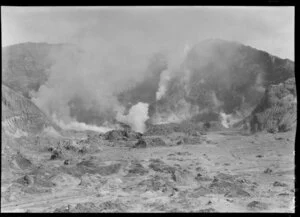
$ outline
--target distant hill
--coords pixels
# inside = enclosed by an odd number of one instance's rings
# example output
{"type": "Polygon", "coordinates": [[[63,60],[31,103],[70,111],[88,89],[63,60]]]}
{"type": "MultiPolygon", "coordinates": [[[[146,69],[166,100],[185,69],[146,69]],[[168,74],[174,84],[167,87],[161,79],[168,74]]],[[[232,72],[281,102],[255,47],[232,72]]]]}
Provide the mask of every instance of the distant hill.
{"type": "Polygon", "coordinates": [[[9,46],[2,48],[2,82],[13,89],[21,92],[25,97],[29,98],[30,92],[31,90],[37,91],[41,85],[47,81],[50,71],[49,71],[53,63],[53,58],[50,56],[60,52],[61,52],[63,48],[68,47],[75,49],[77,48],[73,45],[69,44],[58,44],[38,43],[34,43],[28,42],[9,46]]]}

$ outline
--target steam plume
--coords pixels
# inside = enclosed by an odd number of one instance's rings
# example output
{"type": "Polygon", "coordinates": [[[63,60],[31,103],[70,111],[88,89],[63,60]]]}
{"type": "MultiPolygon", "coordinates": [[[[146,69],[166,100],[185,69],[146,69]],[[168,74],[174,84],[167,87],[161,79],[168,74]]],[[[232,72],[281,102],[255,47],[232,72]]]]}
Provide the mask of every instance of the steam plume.
{"type": "Polygon", "coordinates": [[[166,70],[164,70],[160,75],[159,87],[157,92],[156,93],[156,100],[160,100],[165,94],[167,90],[167,86],[170,79],[170,71],[166,70]]]}
{"type": "Polygon", "coordinates": [[[51,53],[50,57],[53,63],[54,63],[50,69],[49,77],[46,83],[41,86],[38,91],[32,94],[32,101],[50,117],[55,116],[59,123],[66,128],[93,129],[100,131],[96,126],[102,126],[103,122],[114,119],[116,114],[115,110],[121,106],[117,98],[118,94],[130,88],[144,79],[150,57],[160,48],[152,46],[143,39],[136,36],[132,37],[136,39],[133,44],[132,39],[127,39],[131,36],[126,34],[112,42],[104,40],[100,38],[87,37],[80,44],[62,47],[61,50],[51,53]]]}
{"type": "Polygon", "coordinates": [[[183,51],[179,49],[179,52],[175,52],[175,54],[171,55],[169,55],[168,60],[168,68],[161,73],[160,76],[159,86],[157,91],[156,94],[156,100],[160,100],[165,94],[167,90],[169,81],[170,81],[172,75],[177,71],[182,69],[184,72],[184,79],[188,81],[190,73],[189,71],[186,67],[184,63],[184,61],[190,49],[190,46],[186,43],[184,46],[183,51]]]}
{"type": "Polygon", "coordinates": [[[69,130],[75,130],[82,131],[89,130],[101,133],[104,133],[108,131],[112,130],[112,128],[106,127],[101,126],[101,127],[93,125],[89,125],[84,123],[78,122],[74,120],[66,124],[61,120],[57,119],[55,115],[54,114],[52,118],[55,122],[55,123],[59,125],[62,129],[69,130]]]}
{"type": "Polygon", "coordinates": [[[117,115],[117,120],[123,123],[127,124],[131,126],[132,130],[143,133],[145,130],[145,120],[146,122],[149,118],[148,113],[148,108],[149,104],[140,102],[130,108],[128,115],[123,115],[120,111],[117,115]]]}
{"type": "Polygon", "coordinates": [[[242,114],[237,113],[236,115],[232,114],[227,114],[223,112],[220,112],[221,123],[225,128],[229,128],[230,127],[234,124],[243,119],[242,114]]]}

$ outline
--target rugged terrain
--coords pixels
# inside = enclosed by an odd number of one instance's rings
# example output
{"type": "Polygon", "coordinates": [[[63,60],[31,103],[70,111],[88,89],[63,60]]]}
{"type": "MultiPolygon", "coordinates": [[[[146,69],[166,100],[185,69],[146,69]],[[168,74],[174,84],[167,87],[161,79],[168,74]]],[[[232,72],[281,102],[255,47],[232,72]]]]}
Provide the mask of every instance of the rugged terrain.
{"type": "MultiPolygon", "coordinates": [[[[265,52],[236,43],[219,40],[206,40],[190,49],[180,67],[173,74],[167,85],[165,94],[158,100],[156,95],[163,72],[169,67],[162,54],[155,54],[147,69],[145,79],[117,97],[120,103],[127,109],[137,102],[149,103],[149,118],[146,122],[146,131],[142,133],[135,132],[125,123],[106,133],[90,131],[63,130],[42,110],[31,101],[31,94],[39,89],[47,80],[53,64],[52,57],[68,48],[75,58],[80,51],[72,45],[53,45],[41,43],[27,43],[6,47],[2,56],[3,64],[1,146],[1,212],[294,212],[295,200],[294,148],[297,116],[296,111],[297,103],[293,61],[275,57],[265,52]]],[[[110,120],[107,116],[101,117],[85,107],[83,99],[77,96],[65,104],[72,104],[73,110],[84,124],[99,123],[110,120]],[[89,122],[95,119],[102,121],[89,122]]]]}
{"type": "MultiPolygon", "coordinates": [[[[156,95],[164,70],[170,70],[166,55],[162,53],[154,53],[145,70],[140,73],[145,74],[144,78],[127,90],[117,95],[119,102],[127,107],[140,102],[144,102],[150,104],[149,114],[153,123],[168,121],[190,120],[194,122],[209,121],[218,121],[220,112],[233,115],[240,119],[247,117],[257,105],[264,95],[266,89],[271,85],[277,85],[295,76],[294,62],[288,59],[282,59],[260,50],[235,42],[218,39],[207,39],[192,46],[175,69],[171,73],[171,77],[166,86],[166,93],[161,99],[157,100],[156,95]]],[[[31,98],[32,93],[38,91],[41,86],[46,83],[57,61],[57,57],[70,56],[70,64],[76,64],[82,50],[74,45],[62,44],[32,43],[24,43],[3,48],[2,58],[3,66],[3,83],[15,90],[20,91],[24,96],[31,98]]],[[[92,111],[84,109],[84,99],[76,97],[69,99],[69,104],[75,104],[77,109],[71,109],[75,117],[92,116],[87,122],[98,118],[100,123],[109,118],[107,113],[92,115],[92,111]]],[[[85,120],[81,117],[80,121],[85,120]]]]}
{"type": "Polygon", "coordinates": [[[294,212],[294,150],[295,132],[291,131],[274,135],[263,133],[251,135],[235,131],[217,131],[204,133],[186,132],[174,132],[156,136],[153,129],[151,135],[143,135],[121,131],[109,132],[103,135],[99,134],[90,134],[86,137],[82,137],[82,133],[78,133],[75,139],[43,136],[30,140],[25,138],[17,140],[17,144],[10,147],[16,151],[2,167],[1,212],[181,212],[294,212]]]}

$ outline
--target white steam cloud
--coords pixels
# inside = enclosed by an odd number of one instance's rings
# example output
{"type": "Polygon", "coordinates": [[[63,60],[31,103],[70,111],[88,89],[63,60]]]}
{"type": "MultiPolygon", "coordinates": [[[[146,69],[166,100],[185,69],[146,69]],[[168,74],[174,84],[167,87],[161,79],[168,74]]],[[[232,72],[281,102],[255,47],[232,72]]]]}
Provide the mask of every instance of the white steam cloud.
{"type": "Polygon", "coordinates": [[[146,128],[145,123],[149,118],[148,114],[148,110],[149,104],[140,102],[130,108],[128,115],[123,115],[120,111],[117,115],[117,120],[120,122],[127,124],[131,126],[132,130],[142,133],[145,132],[146,128]]]}
{"type": "Polygon", "coordinates": [[[156,93],[156,100],[160,100],[165,94],[167,90],[167,86],[170,79],[170,71],[168,70],[164,70],[160,75],[159,87],[157,92],[156,93]]]}
{"type": "Polygon", "coordinates": [[[106,127],[102,126],[101,127],[93,125],[89,125],[84,123],[78,122],[74,120],[68,123],[67,124],[63,122],[63,121],[56,118],[54,114],[52,117],[52,118],[56,124],[58,124],[62,129],[67,130],[74,130],[83,131],[88,130],[97,132],[102,133],[104,133],[109,131],[113,129],[113,128],[106,127]]]}
{"type": "Polygon", "coordinates": [[[102,131],[95,126],[101,126],[104,121],[110,121],[114,119],[117,113],[115,111],[121,106],[117,98],[118,94],[130,88],[145,78],[147,71],[149,60],[160,48],[148,42],[146,38],[136,33],[123,32],[122,36],[115,36],[114,40],[105,40],[101,38],[87,37],[77,45],[62,46],[61,48],[54,51],[49,55],[53,63],[50,69],[49,77],[46,83],[41,86],[38,91],[32,94],[32,101],[50,117],[55,116],[61,127],[76,129],[93,129],[97,131],[102,131]]]}
{"type": "Polygon", "coordinates": [[[243,119],[242,114],[237,113],[237,115],[231,114],[227,114],[223,112],[220,112],[219,115],[220,115],[221,123],[225,128],[229,128],[234,124],[243,119]]]}
{"type": "Polygon", "coordinates": [[[223,102],[218,99],[216,95],[215,91],[212,91],[212,100],[214,104],[216,107],[221,107],[219,106],[223,105],[223,102]]]}
{"type": "Polygon", "coordinates": [[[184,62],[187,55],[190,50],[190,47],[186,42],[183,48],[183,50],[179,48],[179,52],[176,52],[168,56],[168,68],[161,73],[160,76],[159,86],[157,91],[156,94],[156,100],[160,100],[165,94],[167,90],[169,81],[170,81],[172,75],[177,71],[183,70],[184,74],[184,80],[185,84],[186,84],[190,77],[190,72],[186,66],[185,66],[184,62]]]}

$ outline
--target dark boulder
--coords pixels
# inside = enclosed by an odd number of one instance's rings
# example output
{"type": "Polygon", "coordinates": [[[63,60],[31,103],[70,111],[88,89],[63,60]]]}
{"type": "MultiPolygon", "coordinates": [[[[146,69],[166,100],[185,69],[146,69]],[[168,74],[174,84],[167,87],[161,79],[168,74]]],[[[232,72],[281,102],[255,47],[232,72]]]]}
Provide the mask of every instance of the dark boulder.
{"type": "Polygon", "coordinates": [[[108,132],[103,135],[103,138],[106,140],[112,141],[123,140],[127,141],[128,140],[134,140],[141,139],[143,134],[136,132],[126,129],[127,130],[113,130],[108,132]]]}
{"type": "Polygon", "coordinates": [[[147,144],[144,139],[140,139],[134,146],[134,148],[146,148],[147,146],[147,144]]]}
{"type": "Polygon", "coordinates": [[[52,160],[61,159],[62,157],[62,152],[59,150],[54,150],[51,155],[50,160],[52,160]]]}

